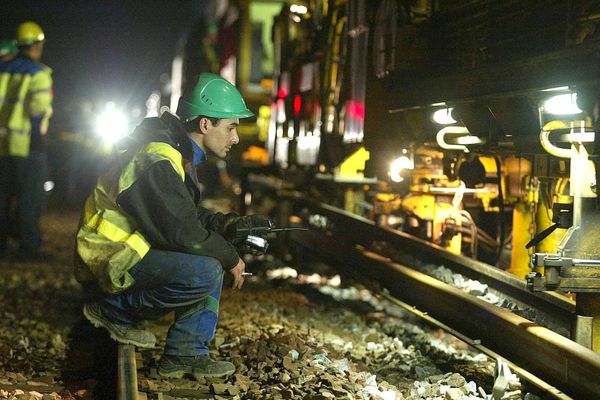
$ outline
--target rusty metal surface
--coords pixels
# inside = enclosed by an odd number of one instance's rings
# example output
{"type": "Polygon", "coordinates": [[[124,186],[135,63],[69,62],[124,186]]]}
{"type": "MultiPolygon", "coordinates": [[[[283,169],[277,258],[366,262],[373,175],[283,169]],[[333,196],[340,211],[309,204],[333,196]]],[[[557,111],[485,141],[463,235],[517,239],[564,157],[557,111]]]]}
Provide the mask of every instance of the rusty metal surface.
{"type": "MultiPolygon", "coordinates": [[[[337,237],[314,231],[296,232],[291,236],[293,240],[330,264],[342,267],[345,271],[374,279],[381,284],[394,296],[422,310],[456,330],[474,339],[480,340],[482,344],[552,385],[578,398],[592,398],[600,393],[600,355],[580,345],[530,321],[498,307],[484,302],[444,283],[410,268],[359,248],[337,237]]],[[[346,232],[355,231],[355,227],[347,227],[346,232]]],[[[369,235],[363,230],[355,233],[369,235]]]]}

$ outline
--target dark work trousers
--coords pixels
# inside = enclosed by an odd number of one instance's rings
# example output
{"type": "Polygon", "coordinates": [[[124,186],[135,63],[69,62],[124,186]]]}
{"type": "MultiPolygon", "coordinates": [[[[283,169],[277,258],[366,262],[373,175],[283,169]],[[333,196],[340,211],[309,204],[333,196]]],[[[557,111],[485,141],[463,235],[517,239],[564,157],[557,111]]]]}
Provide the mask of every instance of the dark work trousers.
{"type": "Polygon", "coordinates": [[[42,243],[42,235],[38,222],[46,204],[46,198],[44,190],[44,183],[47,178],[48,165],[46,153],[34,151],[27,158],[10,156],[0,157],[0,250],[6,249],[9,232],[16,232],[20,244],[19,248],[22,253],[31,255],[38,252],[42,243]],[[14,211],[11,206],[14,200],[14,211]]]}
{"type": "Polygon", "coordinates": [[[175,311],[175,321],[169,330],[165,348],[165,354],[184,356],[192,356],[208,354],[208,346],[214,336],[218,318],[219,304],[223,281],[223,269],[219,261],[211,257],[200,256],[183,253],[151,249],[129,272],[136,282],[122,294],[109,296],[104,295],[99,302],[106,312],[106,316],[119,324],[132,325],[141,320],[154,319],[170,311],[175,311]]]}

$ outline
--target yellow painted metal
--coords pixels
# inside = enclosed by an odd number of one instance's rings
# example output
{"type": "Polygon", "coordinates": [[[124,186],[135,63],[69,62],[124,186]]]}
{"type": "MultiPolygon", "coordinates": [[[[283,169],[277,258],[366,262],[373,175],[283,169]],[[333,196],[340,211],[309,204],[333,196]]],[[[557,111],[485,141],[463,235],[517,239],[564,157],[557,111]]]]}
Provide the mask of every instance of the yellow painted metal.
{"type": "Polygon", "coordinates": [[[271,115],[271,110],[270,106],[264,105],[259,106],[259,110],[256,124],[258,128],[258,140],[265,143],[268,137],[268,132],[271,115]]]}
{"type": "Polygon", "coordinates": [[[511,265],[508,271],[517,276],[524,278],[530,271],[530,252],[525,246],[527,242],[533,238],[535,222],[534,215],[536,211],[539,198],[538,181],[536,180],[534,185],[531,178],[532,162],[524,158],[510,155],[503,160],[503,166],[505,174],[505,202],[514,203],[513,212],[511,265]]]}
{"type": "Polygon", "coordinates": [[[433,220],[435,204],[435,196],[427,194],[423,194],[419,195],[411,195],[405,198],[402,203],[402,208],[414,214],[421,219],[428,220],[433,220]]]}
{"type": "Polygon", "coordinates": [[[519,202],[514,206],[513,213],[513,223],[512,234],[513,232],[512,244],[511,265],[508,271],[517,276],[524,278],[531,271],[530,266],[530,257],[528,249],[525,248],[526,243],[532,238],[529,229],[533,221],[533,213],[534,209],[533,204],[529,203],[519,202]]]}
{"type": "Polygon", "coordinates": [[[505,174],[506,188],[505,195],[505,199],[514,201],[520,199],[524,199],[527,195],[525,182],[525,178],[531,176],[532,166],[531,161],[522,157],[518,157],[511,155],[503,159],[503,166],[505,174]]]}
{"type": "MultiPolygon", "coordinates": [[[[497,198],[499,193],[496,184],[485,183],[485,187],[489,190],[485,191],[481,191],[474,194],[474,197],[480,199],[482,203],[483,207],[486,212],[499,212],[499,207],[495,206],[494,207],[490,206],[491,201],[496,198],[497,198]]],[[[480,156],[479,159],[485,170],[486,178],[496,178],[498,173],[495,158],[487,156],[480,156]]],[[[503,193],[506,193],[504,182],[504,178],[501,181],[503,193]]]]}
{"type": "Polygon", "coordinates": [[[366,161],[370,158],[370,153],[363,147],[361,147],[342,162],[338,168],[338,176],[346,178],[360,178],[364,177],[364,173],[365,165],[366,161]]]}
{"type": "Polygon", "coordinates": [[[478,156],[479,160],[482,164],[484,167],[486,174],[487,177],[493,177],[497,176],[497,168],[496,163],[494,157],[484,156],[478,156]]]}
{"type": "Polygon", "coordinates": [[[364,202],[364,191],[361,189],[351,188],[347,188],[344,194],[344,209],[349,212],[355,214],[364,216],[364,207],[360,207],[358,204],[364,202]]]}
{"type": "Polygon", "coordinates": [[[374,199],[372,215],[388,215],[401,208],[402,201],[399,195],[395,193],[377,193],[374,199]]]}
{"type": "MultiPolygon", "coordinates": [[[[414,214],[422,220],[432,221],[433,226],[432,239],[434,243],[439,244],[442,235],[444,222],[450,218],[454,220],[455,225],[461,226],[461,218],[457,211],[452,205],[447,196],[436,196],[428,194],[421,194],[419,195],[411,195],[402,200],[402,208],[414,214]]],[[[459,233],[452,237],[445,247],[447,250],[455,254],[461,254],[461,247],[462,235],[459,233]]]]}

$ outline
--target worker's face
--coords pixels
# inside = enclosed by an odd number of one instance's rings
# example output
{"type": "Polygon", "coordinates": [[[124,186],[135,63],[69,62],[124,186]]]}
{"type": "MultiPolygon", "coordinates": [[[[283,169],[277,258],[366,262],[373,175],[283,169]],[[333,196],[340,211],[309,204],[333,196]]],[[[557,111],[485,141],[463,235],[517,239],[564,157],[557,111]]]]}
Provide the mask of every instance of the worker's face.
{"type": "Polygon", "coordinates": [[[237,131],[237,127],[239,123],[239,119],[220,119],[215,126],[209,119],[201,118],[201,132],[203,132],[203,142],[204,148],[209,150],[219,157],[222,158],[226,157],[233,145],[239,143],[239,137],[237,131]]]}
{"type": "Polygon", "coordinates": [[[40,61],[42,57],[44,42],[37,42],[33,44],[32,44],[30,48],[30,57],[35,61],[40,61]]]}

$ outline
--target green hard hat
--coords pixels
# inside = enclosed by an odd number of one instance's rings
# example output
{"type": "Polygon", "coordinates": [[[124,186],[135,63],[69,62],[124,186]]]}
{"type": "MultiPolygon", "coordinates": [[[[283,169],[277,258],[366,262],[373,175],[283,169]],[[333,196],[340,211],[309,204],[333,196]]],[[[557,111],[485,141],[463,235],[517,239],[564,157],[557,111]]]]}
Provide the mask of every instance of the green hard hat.
{"type": "Polygon", "coordinates": [[[0,41],[0,56],[8,55],[9,54],[15,54],[17,53],[17,49],[14,40],[7,39],[0,41]]]}
{"type": "Polygon", "coordinates": [[[189,98],[184,96],[180,98],[178,106],[177,113],[184,121],[201,115],[216,118],[244,118],[253,116],[255,114],[248,109],[240,93],[237,88],[225,79],[218,75],[210,73],[201,73],[197,82],[189,98]]]}

